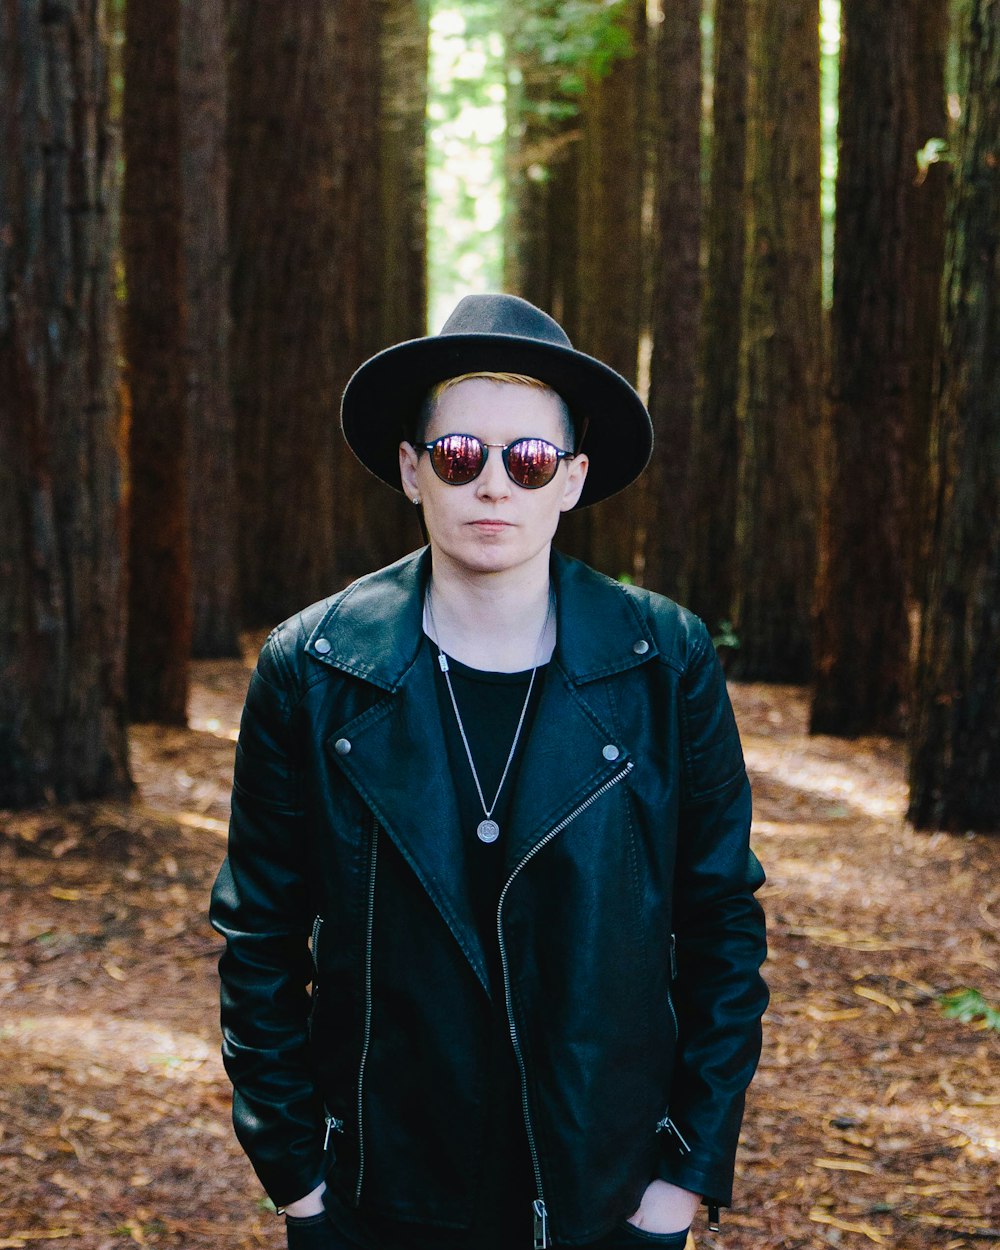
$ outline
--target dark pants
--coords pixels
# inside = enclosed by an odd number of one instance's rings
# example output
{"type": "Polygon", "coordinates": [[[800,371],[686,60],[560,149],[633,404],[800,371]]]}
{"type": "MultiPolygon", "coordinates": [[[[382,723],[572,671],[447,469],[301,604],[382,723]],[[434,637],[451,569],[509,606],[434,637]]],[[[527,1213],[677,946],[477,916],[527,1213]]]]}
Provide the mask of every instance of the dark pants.
{"type": "MultiPolygon", "coordinates": [[[[410,1250],[402,1245],[393,1245],[381,1239],[360,1241],[338,1229],[328,1213],[302,1219],[286,1218],[288,1250],[410,1250]]],[[[639,1247],[664,1247],[668,1250],[683,1250],[687,1236],[686,1232],[660,1234],[647,1232],[625,1222],[621,1227],[592,1245],[594,1250],[635,1250],[639,1247]]],[[[502,1250],[530,1250],[530,1237],[526,1235],[520,1245],[507,1239],[503,1244],[502,1250]]],[[[490,1239],[489,1250],[496,1250],[496,1244],[490,1239]]]]}

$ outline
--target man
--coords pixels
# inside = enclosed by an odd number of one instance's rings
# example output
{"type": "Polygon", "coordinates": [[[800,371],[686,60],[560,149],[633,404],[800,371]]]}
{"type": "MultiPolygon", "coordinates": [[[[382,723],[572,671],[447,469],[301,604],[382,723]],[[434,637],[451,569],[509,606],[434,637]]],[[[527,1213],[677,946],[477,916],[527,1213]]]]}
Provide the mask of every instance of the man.
{"type": "Polygon", "coordinates": [[[728,1204],[744,1094],[759,1056],[764,922],[754,894],[764,877],[748,846],[751,798],[721,667],[702,623],[666,598],[612,581],[550,549],[560,514],[619,491],[642,472],[652,444],[649,417],[634,389],[605,365],[573,349],[555,320],[515,296],[467,296],[438,335],[397,345],[366,362],[345,389],[342,416],[346,440],[367,467],[420,506],[430,545],[289,620],[270,634],[251,680],[237,748],[229,853],[213,892],[212,921],[228,942],[221,967],[224,1059],[234,1086],[235,1128],[264,1186],[286,1217],[289,1246],[387,1250],[516,1250],[530,1246],[681,1246],[698,1204],[728,1204]]]}

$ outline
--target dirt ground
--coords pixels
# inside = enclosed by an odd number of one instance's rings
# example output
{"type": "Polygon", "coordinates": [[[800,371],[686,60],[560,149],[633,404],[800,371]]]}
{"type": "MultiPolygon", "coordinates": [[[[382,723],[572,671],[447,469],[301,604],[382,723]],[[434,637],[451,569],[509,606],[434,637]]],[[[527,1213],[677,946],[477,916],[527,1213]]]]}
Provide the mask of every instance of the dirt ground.
{"type": "MultiPolygon", "coordinates": [[[[968,1250],[1000,1239],[1000,1031],[943,1016],[939,996],[969,986],[1000,1006],[1000,837],[916,834],[905,825],[904,759],[899,744],[870,739],[851,743],[805,735],[805,693],[797,689],[737,684],[732,691],[756,794],[754,845],[770,876],[764,891],[772,944],[767,976],[773,992],[761,1067],[749,1098],[734,1202],[717,1235],[696,1224],[698,1250],[880,1246],[968,1250]]],[[[0,818],[0,1249],[55,1245],[84,1250],[138,1245],[243,1250],[284,1247],[282,1221],[271,1213],[230,1131],[228,1087],[218,1055],[215,967],[219,942],[205,920],[209,888],[223,854],[233,747],[249,666],[238,662],[197,663],[188,731],[138,726],[132,733],[133,766],[139,789],[134,805],[89,805],[0,818]]]]}

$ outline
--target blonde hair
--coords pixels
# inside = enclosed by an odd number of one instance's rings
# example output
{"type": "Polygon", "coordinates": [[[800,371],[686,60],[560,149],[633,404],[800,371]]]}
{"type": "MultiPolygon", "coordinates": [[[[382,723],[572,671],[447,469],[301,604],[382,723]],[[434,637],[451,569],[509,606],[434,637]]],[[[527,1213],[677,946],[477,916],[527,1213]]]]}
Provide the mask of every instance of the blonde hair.
{"type": "Polygon", "coordinates": [[[575,438],[575,428],[568,405],[553,387],[538,378],[517,373],[489,371],[476,371],[445,379],[431,388],[422,406],[415,435],[416,439],[422,440],[435,410],[438,399],[446,391],[464,381],[481,379],[503,384],[519,385],[551,392],[558,399],[564,430],[564,436],[568,449],[573,449],[575,438]]]}

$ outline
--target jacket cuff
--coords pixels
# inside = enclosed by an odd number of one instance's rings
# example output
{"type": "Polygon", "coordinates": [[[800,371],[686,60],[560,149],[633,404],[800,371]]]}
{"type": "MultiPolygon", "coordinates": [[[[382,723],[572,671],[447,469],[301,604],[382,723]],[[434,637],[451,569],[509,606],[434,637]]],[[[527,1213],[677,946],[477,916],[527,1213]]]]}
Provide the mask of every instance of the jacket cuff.
{"type": "Polygon", "coordinates": [[[732,1178],[722,1169],[707,1162],[694,1159],[661,1156],[658,1165],[656,1175],[660,1179],[702,1196],[703,1201],[710,1206],[730,1206],[732,1201],[732,1178]]]}

